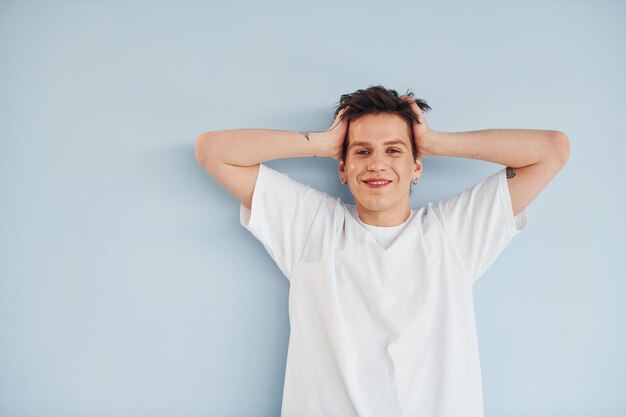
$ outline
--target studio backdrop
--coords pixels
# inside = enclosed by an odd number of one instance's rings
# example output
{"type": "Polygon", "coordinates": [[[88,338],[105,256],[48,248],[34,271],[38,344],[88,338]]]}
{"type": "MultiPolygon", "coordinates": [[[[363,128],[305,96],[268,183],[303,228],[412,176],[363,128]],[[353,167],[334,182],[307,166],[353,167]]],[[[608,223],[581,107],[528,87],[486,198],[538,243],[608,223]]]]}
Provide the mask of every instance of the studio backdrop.
{"type": "MultiPolygon", "coordinates": [[[[379,84],[403,94],[409,89],[433,108],[425,114],[432,129],[452,132],[497,128],[560,130],[568,135],[571,147],[568,164],[529,207],[529,223],[474,286],[486,416],[626,416],[626,318],[625,196],[622,178],[626,138],[626,4],[618,1],[511,1],[294,2],[272,1],[0,2],[0,416],[40,416],[279,416],[289,336],[288,295],[290,284],[259,242],[239,224],[239,203],[195,161],[195,137],[209,130],[260,128],[301,131],[329,129],[340,95],[379,84]]],[[[504,167],[496,164],[465,158],[425,157],[423,175],[410,196],[413,209],[454,195],[504,167]]],[[[352,197],[339,180],[336,160],[325,158],[272,160],[267,166],[352,204],[352,197]]]]}

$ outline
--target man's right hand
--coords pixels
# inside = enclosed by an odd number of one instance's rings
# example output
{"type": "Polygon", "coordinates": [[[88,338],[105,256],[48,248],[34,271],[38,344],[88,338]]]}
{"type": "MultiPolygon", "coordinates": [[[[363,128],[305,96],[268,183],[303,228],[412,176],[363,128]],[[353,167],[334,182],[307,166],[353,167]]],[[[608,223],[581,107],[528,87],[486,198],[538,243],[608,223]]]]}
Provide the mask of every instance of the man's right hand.
{"type": "Polygon", "coordinates": [[[330,153],[329,157],[336,160],[341,160],[343,151],[343,146],[346,139],[349,124],[349,120],[344,119],[343,116],[348,106],[338,113],[332,125],[328,130],[324,132],[324,139],[330,142],[330,153]]]}

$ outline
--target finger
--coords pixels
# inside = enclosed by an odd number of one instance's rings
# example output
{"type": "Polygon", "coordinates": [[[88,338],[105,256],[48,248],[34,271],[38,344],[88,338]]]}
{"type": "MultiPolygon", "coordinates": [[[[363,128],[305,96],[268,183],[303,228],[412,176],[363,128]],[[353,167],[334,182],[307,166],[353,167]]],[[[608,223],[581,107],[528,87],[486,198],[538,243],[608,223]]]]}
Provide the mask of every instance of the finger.
{"type": "Polygon", "coordinates": [[[418,114],[418,116],[422,116],[423,113],[422,110],[417,104],[415,100],[411,98],[410,102],[410,106],[412,110],[418,114]]]}
{"type": "Polygon", "coordinates": [[[337,126],[343,122],[343,116],[348,107],[345,107],[339,111],[334,120],[330,129],[334,129],[337,126]]]}
{"type": "Polygon", "coordinates": [[[344,121],[344,117],[346,110],[347,112],[348,107],[345,107],[338,113],[335,119],[335,122],[339,123],[343,123],[344,121]]]}
{"type": "Polygon", "coordinates": [[[421,109],[417,104],[414,98],[410,96],[401,96],[400,98],[402,102],[406,102],[410,104],[411,109],[415,111],[419,115],[421,115],[421,109]]]}

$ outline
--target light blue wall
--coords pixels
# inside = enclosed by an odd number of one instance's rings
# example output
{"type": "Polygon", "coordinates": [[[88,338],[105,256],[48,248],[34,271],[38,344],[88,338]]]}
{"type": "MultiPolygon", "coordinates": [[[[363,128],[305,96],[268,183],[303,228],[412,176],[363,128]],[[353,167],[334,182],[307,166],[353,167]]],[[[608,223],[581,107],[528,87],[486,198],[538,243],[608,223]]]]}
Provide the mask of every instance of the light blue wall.
{"type": "MultiPolygon", "coordinates": [[[[378,83],[403,93],[410,88],[434,108],[426,115],[432,129],[450,131],[502,128],[552,129],[567,132],[572,146],[569,163],[530,206],[528,228],[516,238],[474,287],[487,416],[622,416],[626,414],[626,308],[624,156],[626,148],[626,4],[618,1],[498,2],[484,0],[471,2],[315,2],[31,2],[0,2],[0,416],[277,416],[280,410],[288,337],[288,283],[259,242],[239,224],[239,204],[194,161],[194,140],[202,131],[252,127],[288,130],[325,130],[340,95],[378,83]]],[[[412,194],[413,208],[456,194],[503,166],[467,158],[426,158],[424,175],[412,194]]],[[[351,200],[339,182],[334,159],[312,159],[271,161],[268,165],[316,188],[351,200]]]]}

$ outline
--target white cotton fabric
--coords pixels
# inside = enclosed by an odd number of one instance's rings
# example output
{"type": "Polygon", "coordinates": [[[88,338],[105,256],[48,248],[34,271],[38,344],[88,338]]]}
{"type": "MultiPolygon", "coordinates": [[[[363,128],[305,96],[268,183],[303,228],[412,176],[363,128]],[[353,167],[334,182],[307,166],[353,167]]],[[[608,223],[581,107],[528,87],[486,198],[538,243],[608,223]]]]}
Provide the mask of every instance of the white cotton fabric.
{"type": "Polygon", "coordinates": [[[290,282],[289,299],[290,335],[281,413],[281,417],[483,417],[483,393],[473,300],[472,285],[490,266],[514,236],[526,228],[528,217],[528,208],[513,217],[505,168],[448,199],[413,210],[404,224],[388,228],[365,225],[359,218],[355,206],[305,185],[261,163],[250,209],[240,204],[240,223],[259,240],[290,282]]]}
{"type": "Polygon", "coordinates": [[[386,249],[389,247],[415,214],[417,212],[413,209],[405,222],[396,226],[379,226],[369,225],[363,222],[358,215],[358,211],[354,205],[349,206],[350,211],[354,218],[356,218],[363,227],[370,231],[376,240],[386,249]]]}

